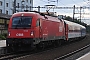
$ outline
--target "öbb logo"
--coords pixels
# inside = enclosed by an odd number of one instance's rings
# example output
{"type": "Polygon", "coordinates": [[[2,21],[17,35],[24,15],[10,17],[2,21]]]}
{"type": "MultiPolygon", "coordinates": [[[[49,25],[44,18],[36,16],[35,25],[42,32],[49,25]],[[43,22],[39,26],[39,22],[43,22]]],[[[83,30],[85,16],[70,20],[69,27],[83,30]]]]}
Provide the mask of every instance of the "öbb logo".
{"type": "Polygon", "coordinates": [[[16,36],[23,36],[23,33],[17,33],[16,36]]]}

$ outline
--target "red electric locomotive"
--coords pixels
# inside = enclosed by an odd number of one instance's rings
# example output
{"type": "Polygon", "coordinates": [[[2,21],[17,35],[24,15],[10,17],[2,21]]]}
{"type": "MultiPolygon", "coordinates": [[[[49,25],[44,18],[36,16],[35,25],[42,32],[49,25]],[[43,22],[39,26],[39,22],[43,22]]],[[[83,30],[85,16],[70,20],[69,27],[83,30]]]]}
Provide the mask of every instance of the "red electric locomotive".
{"type": "Polygon", "coordinates": [[[10,19],[8,30],[8,36],[6,40],[6,46],[9,47],[18,47],[22,46],[23,47],[28,47],[26,46],[30,47],[43,46],[44,44],[47,45],[51,43],[57,43],[55,44],[59,43],[60,45],[60,41],[63,40],[67,40],[68,38],[67,39],[68,33],[68,28],[64,28],[66,27],[67,27],[67,26],[64,21],[65,20],[60,20],[56,17],[54,17],[42,14],[43,13],[31,12],[21,12],[13,14],[11,18],[10,19]],[[46,42],[48,43],[45,43],[46,42]]]}

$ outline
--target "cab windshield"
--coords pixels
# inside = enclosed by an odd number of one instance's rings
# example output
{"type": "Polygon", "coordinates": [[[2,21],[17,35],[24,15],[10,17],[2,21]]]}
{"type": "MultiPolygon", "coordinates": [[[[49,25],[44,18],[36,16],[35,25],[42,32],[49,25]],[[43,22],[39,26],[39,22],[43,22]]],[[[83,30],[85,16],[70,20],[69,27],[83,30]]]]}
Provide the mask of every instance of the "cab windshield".
{"type": "Polygon", "coordinates": [[[30,28],[31,27],[32,17],[14,17],[12,20],[12,28],[30,28]]]}

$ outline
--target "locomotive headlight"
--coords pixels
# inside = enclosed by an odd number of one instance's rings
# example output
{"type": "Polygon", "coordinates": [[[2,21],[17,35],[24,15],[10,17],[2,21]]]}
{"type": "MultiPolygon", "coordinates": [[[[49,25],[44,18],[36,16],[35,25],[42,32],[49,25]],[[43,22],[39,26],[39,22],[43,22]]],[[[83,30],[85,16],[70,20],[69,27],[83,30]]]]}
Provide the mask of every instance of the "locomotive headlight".
{"type": "Polygon", "coordinates": [[[8,36],[10,36],[10,32],[8,32],[8,36]]]}
{"type": "Polygon", "coordinates": [[[35,35],[34,34],[33,30],[32,32],[31,30],[31,36],[35,35]]]}

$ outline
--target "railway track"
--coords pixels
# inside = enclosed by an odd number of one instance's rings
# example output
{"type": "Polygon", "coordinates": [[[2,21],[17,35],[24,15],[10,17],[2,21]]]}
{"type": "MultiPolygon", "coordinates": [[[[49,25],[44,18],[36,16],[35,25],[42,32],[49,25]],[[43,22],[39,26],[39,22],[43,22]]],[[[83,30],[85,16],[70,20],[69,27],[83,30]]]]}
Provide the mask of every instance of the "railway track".
{"type": "Polygon", "coordinates": [[[6,55],[0,56],[0,60],[6,60],[11,59],[16,57],[23,56],[20,54],[4,54],[6,55]]]}
{"type": "Polygon", "coordinates": [[[25,54],[26,53],[16,52],[9,50],[5,47],[0,47],[0,60],[6,60],[11,59],[17,57],[19,57],[25,55],[25,54]]]}
{"type": "Polygon", "coordinates": [[[68,57],[81,51],[89,47],[90,47],[90,44],[87,45],[81,48],[76,50],[64,55],[54,59],[55,60],[62,60],[63,58],[63,60],[68,57]]]}
{"type": "MultiPolygon", "coordinates": [[[[6,52],[6,53],[5,52],[0,55],[0,60],[14,60],[14,59],[16,60],[27,56],[31,56],[35,54],[41,53],[47,51],[53,48],[47,48],[47,49],[44,49],[44,50],[42,49],[42,50],[37,50],[37,51],[20,51],[20,52],[9,52],[9,53],[6,52]]],[[[53,47],[54,48],[54,47],[53,47]]]]}
{"type": "Polygon", "coordinates": [[[9,60],[23,56],[34,53],[35,52],[26,51],[23,51],[19,52],[14,52],[3,54],[0,55],[0,60],[9,60]]]}
{"type": "Polygon", "coordinates": [[[2,52],[1,52],[0,56],[0,60],[11,60],[21,58],[22,56],[26,56],[36,54],[40,52],[42,52],[48,50],[48,49],[41,50],[33,51],[21,51],[17,52],[9,51],[8,53],[6,48],[3,49],[3,47],[1,51],[4,51],[2,52]]]}
{"type": "MultiPolygon", "coordinates": [[[[73,45],[76,45],[77,43],[80,43],[83,42],[83,40],[80,41],[72,42],[70,44],[68,43],[59,47],[55,47],[55,48],[44,49],[46,50],[38,51],[38,52],[31,52],[29,51],[29,52],[19,52],[19,53],[16,53],[15,52],[10,54],[5,54],[5,55],[3,55],[2,56],[0,55],[0,60],[8,60],[9,59],[9,60],[36,60],[37,59],[37,60],[48,60],[49,59],[49,60],[61,60],[61,59],[67,58],[68,56],[72,55],[80,51],[84,50],[84,49],[88,48],[90,45],[89,43],[85,43],[85,45],[83,45],[84,46],[78,49],[76,49],[75,50],[73,49],[73,45]],[[71,51],[68,51],[68,47],[71,48],[71,51]],[[53,54],[56,54],[54,57],[53,54]],[[43,59],[47,57],[47,59],[43,59]],[[72,46],[72,47],[69,47],[69,46],[72,46]],[[62,52],[64,52],[63,54],[62,52]],[[67,48],[67,51],[66,51],[67,48]],[[59,52],[56,52],[59,51],[59,52]],[[61,49],[59,50],[59,49],[61,49]],[[57,54],[57,53],[59,53],[57,54]],[[58,55],[58,54],[60,54],[58,55]],[[45,55],[47,55],[45,56],[45,55]],[[28,57],[30,57],[28,58],[28,57]],[[35,59],[35,58],[37,58],[35,59]],[[57,55],[57,56],[56,56],[57,55]],[[51,56],[52,56],[52,57],[51,56]]],[[[87,38],[86,38],[87,39],[87,38]]],[[[83,44],[83,43],[82,43],[83,44]]]]}
{"type": "MultiPolygon", "coordinates": [[[[90,42],[88,38],[87,37],[83,40],[77,41],[75,43],[75,41],[70,44],[69,43],[59,47],[48,50],[46,50],[46,51],[35,54],[28,55],[17,58],[15,59],[18,60],[16,59],[21,60],[62,60],[68,57],[81,51],[89,47],[90,47],[90,42]],[[87,41],[86,42],[86,40],[87,40],[87,41]]],[[[74,60],[73,58],[72,60],[74,60]]]]}

